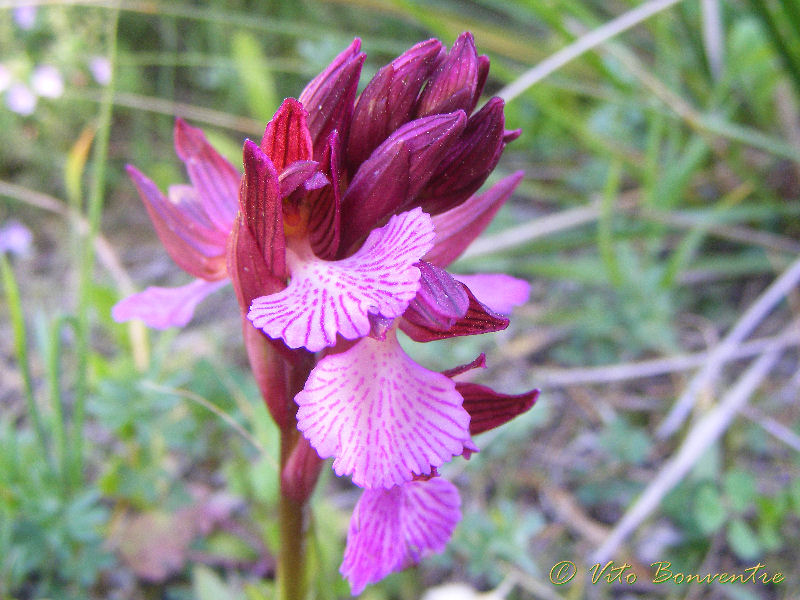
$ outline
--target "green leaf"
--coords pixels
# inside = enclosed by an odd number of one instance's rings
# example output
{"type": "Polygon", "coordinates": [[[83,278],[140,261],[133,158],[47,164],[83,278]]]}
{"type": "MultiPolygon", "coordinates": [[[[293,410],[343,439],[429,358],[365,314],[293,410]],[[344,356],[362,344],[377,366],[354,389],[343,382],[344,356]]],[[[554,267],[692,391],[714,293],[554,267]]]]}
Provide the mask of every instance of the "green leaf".
{"type": "Polygon", "coordinates": [[[734,511],[743,512],[753,505],[757,496],[756,483],[754,477],[749,473],[739,470],[730,470],[725,475],[723,483],[726,497],[731,507],[734,511]]]}
{"type": "Polygon", "coordinates": [[[236,600],[240,597],[227,585],[209,568],[198,564],[192,571],[192,586],[194,597],[198,600],[236,600]]]}
{"type": "Polygon", "coordinates": [[[734,553],[742,559],[747,560],[751,560],[759,557],[762,552],[762,548],[754,531],[743,519],[738,518],[731,522],[727,529],[727,541],[734,553]]]}
{"type": "Polygon", "coordinates": [[[694,499],[694,515],[699,527],[704,534],[710,534],[716,532],[724,523],[727,515],[726,510],[716,486],[712,484],[707,484],[700,487],[694,499]]]}

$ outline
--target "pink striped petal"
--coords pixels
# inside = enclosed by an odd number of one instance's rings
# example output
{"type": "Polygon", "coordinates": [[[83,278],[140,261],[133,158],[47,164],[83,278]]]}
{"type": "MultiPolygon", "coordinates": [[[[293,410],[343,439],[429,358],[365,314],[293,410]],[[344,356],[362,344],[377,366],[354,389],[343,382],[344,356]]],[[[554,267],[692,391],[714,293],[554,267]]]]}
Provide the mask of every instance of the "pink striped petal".
{"type": "Polygon", "coordinates": [[[353,596],[361,593],[367,585],[378,581],[393,572],[401,570],[419,561],[426,556],[443,551],[461,518],[459,494],[455,486],[447,480],[436,478],[426,481],[415,481],[386,490],[365,490],[354,509],[349,528],[344,559],[339,571],[349,580],[353,596]]]}
{"type": "Polygon", "coordinates": [[[337,333],[350,340],[368,335],[370,328],[369,313],[391,318],[400,316],[418,291],[420,272],[414,265],[432,246],[434,235],[431,218],[418,208],[391,218],[385,226],[372,232],[358,252],[347,258],[337,261],[325,261],[315,257],[309,246],[286,250],[287,262],[291,276],[290,285],[280,292],[258,298],[251,305],[248,318],[269,337],[283,339],[290,348],[304,347],[313,352],[335,344],[337,333]]]}
{"type": "Polygon", "coordinates": [[[112,316],[115,321],[122,322],[134,319],[139,319],[143,321],[150,327],[157,329],[166,329],[172,327],[183,327],[192,319],[195,308],[205,297],[227,284],[228,280],[209,282],[201,279],[197,279],[191,283],[176,288],[150,287],[119,302],[112,308],[112,316]]]}
{"type": "Polygon", "coordinates": [[[483,274],[465,275],[458,274],[452,275],[455,279],[465,284],[479,301],[493,311],[505,315],[510,314],[514,306],[519,306],[527,302],[530,294],[530,283],[502,273],[487,273],[483,274]]]}
{"type": "Polygon", "coordinates": [[[333,467],[337,475],[352,475],[353,483],[366,488],[389,487],[409,481],[416,475],[425,475],[461,452],[469,439],[469,417],[462,405],[463,401],[450,377],[423,368],[406,355],[398,343],[395,331],[390,329],[384,342],[366,337],[344,353],[325,356],[312,371],[302,391],[296,395],[298,426],[322,458],[335,457],[333,467]]]}

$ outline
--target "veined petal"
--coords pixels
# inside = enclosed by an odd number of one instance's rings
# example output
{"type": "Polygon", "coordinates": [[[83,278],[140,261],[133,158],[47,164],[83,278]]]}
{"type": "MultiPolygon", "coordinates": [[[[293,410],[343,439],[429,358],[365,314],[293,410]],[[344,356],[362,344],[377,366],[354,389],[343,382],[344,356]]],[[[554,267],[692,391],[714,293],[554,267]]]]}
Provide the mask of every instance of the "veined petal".
{"type": "Polygon", "coordinates": [[[462,204],[433,217],[437,235],[434,247],[423,259],[439,266],[445,266],[454,261],[489,224],[497,212],[511,195],[524,176],[524,172],[519,171],[498,182],[483,194],[472,196],[462,204]]]}
{"type": "Polygon", "coordinates": [[[217,152],[208,142],[200,129],[189,126],[179,117],[175,123],[175,148],[178,155],[185,163],[190,180],[198,195],[204,210],[217,229],[227,235],[230,229],[237,210],[237,201],[240,178],[240,174],[234,166],[217,152]]]}
{"type": "Polygon", "coordinates": [[[365,490],[358,502],[351,518],[344,557],[340,570],[343,576],[349,580],[352,593],[357,596],[368,584],[374,583],[393,572],[401,570],[429,555],[443,551],[461,517],[459,494],[454,485],[441,477],[426,481],[415,481],[386,490],[365,490]]]}
{"type": "Polygon", "coordinates": [[[210,282],[198,279],[184,286],[172,288],[158,287],[152,286],[117,303],[112,310],[112,316],[115,321],[122,322],[138,318],[150,327],[157,329],[166,329],[172,327],[182,327],[189,323],[196,307],[205,297],[229,283],[225,280],[210,282]]]}
{"type": "Polygon", "coordinates": [[[465,284],[480,302],[495,312],[505,315],[510,314],[514,306],[519,306],[527,302],[530,294],[530,284],[523,280],[501,273],[485,273],[483,274],[465,275],[457,274],[452,276],[457,280],[465,284]]]}
{"type": "Polygon", "coordinates": [[[337,56],[327,68],[310,82],[299,96],[300,103],[310,111],[307,122],[314,148],[314,158],[319,161],[326,141],[333,130],[337,130],[343,139],[347,139],[361,70],[366,55],[360,52],[360,39],[356,38],[349,47],[337,56]]]}
{"type": "Polygon", "coordinates": [[[227,233],[223,235],[209,224],[204,212],[198,204],[199,200],[195,190],[188,186],[173,186],[170,190],[170,198],[165,197],[154,183],[134,167],[128,164],[127,171],[136,187],[164,247],[176,263],[184,270],[192,275],[208,280],[217,280],[225,277],[224,255],[227,233]]]}
{"type": "Polygon", "coordinates": [[[270,159],[278,172],[282,171],[289,165],[297,161],[308,161],[312,159],[313,152],[311,135],[307,125],[307,118],[308,114],[300,102],[293,98],[286,98],[267,126],[260,145],[261,149],[270,159]]]}
{"type": "Polygon", "coordinates": [[[462,452],[469,439],[469,416],[462,407],[462,399],[455,389],[455,383],[444,375],[426,369],[414,362],[400,347],[395,331],[391,328],[383,342],[365,337],[346,352],[326,355],[311,372],[303,390],[296,395],[298,427],[322,458],[335,457],[333,468],[338,475],[352,475],[353,483],[366,488],[389,487],[409,481],[416,475],[424,475],[462,452]]]}
{"type": "Polygon", "coordinates": [[[346,339],[356,339],[370,332],[369,312],[392,318],[400,316],[417,293],[421,271],[413,264],[431,247],[434,235],[430,217],[418,209],[392,217],[385,226],[372,232],[357,253],[341,261],[324,261],[314,256],[310,248],[287,249],[287,263],[291,276],[289,285],[278,293],[258,298],[252,303],[248,318],[270,337],[283,339],[290,348],[303,347],[313,352],[335,344],[337,333],[346,339]]]}

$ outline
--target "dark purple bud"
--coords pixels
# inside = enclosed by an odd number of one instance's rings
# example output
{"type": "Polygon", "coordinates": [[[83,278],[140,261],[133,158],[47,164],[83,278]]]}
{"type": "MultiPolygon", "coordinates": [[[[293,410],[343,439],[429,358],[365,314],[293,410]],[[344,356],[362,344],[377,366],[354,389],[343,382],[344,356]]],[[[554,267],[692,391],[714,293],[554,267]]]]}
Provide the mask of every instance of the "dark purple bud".
{"type": "Polygon", "coordinates": [[[452,145],[449,151],[442,159],[429,184],[420,195],[420,203],[423,209],[431,214],[438,214],[462,203],[472,194],[479,189],[498,162],[504,148],[504,128],[503,101],[499,98],[493,98],[478,112],[470,118],[458,143],[452,145]]]}
{"type": "Polygon", "coordinates": [[[509,319],[493,311],[477,300],[467,286],[459,282],[459,284],[469,297],[469,306],[464,316],[447,328],[443,328],[429,322],[407,320],[404,315],[399,327],[414,341],[425,342],[461,336],[481,334],[503,330],[509,326],[509,319]]]}
{"type": "Polygon", "coordinates": [[[466,314],[470,304],[469,298],[462,285],[443,269],[421,260],[417,265],[421,273],[419,289],[416,296],[409,305],[403,315],[405,320],[423,327],[447,330],[466,314]]]}
{"type": "Polygon", "coordinates": [[[470,112],[476,106],[483,91],[487,80],[490,67],[490,59],[485,55],[480,55],[478,58],[478,78],[470,112]]]}
{"type": "Polygon", "coordinates": [[[463,382],[456,382],[456,389],[464,399],[463,407],[470,415],[470,422],[469,429],[471,435],[476,435],[495,428],[507,422],[530,409],[534,404],[539,394],[539,389],[517,395],[510,395],[498,393],[490,388],[479,384],[463,382]]]}
{"type": "Polygon", "coordinates": [[[359,52],[361,40],[356,38],[350,46],[336,57],[328,67],[308,84],[299,97],[300,103],[309,110],[308,125],[314,149],[314,158],[319,161],[326,142],[332,130],[338,130],[343,139],[347,139],[361,70],[366,55],[359,52]]]}
{"type": "Polygon", "coordinates": [[[270,159],[275,168],[279,172],[283,171],[288,165],[297,161],[307,161],[311,159],[313,154],[311,135],[307,125],[307,113],[303,106],[295,98],[286,98],[267,126],[260,145],[261,149],[270,159]]]}
{"type": "Polygon", "coordinates": [[[324,462],[319,456],[317,452],[310,444],[307,439],[301,436],[291,453],[281,473],[281,490],[290,497],[299,503],[304,504],[312,493],[324,462]]]}
{"type": "Polygon", "coordinates": [[[355,171],[390,134],[413,117],[412,113],[420,90],[432,72],[443,46],[438,40],[432,39],[416,45],[379,70],[360,95],[354,111],[349,136],[347,147],[348,164],[351,172],[355,171]]]}
{"type": "Polygon", "coordinates": [[[326,260],[333,260],[339,247],[341,208],[340,185],[341,170],[340,161],[340,137],[336,130],[331,132],[320,160],[320,168],[323,173],[327,173],[330,185],[309,192],[306,198],[310,208],[308,227],[309,237],[312,249],[317,256],[326,260]]]}
{"type": "Polygon", "coordinates": [[[519,171],[498,182],[483,194],[470,197],[467,201],[446,212],[433,217],[436,233],[434,247],[423,259],[440,266],[446,266],[455,260],[489,224],[497,212],[511,195],[524,176],[524,172],[519,171]]]}
{"type": "Polygon", "coordinates": [[[244,223],[250,231],[269,271],[276,278],[284,280],[287,276],[285,261],[285,247],[282,206],[278,176],[274,165],[264,152],[253,141],[245,140],[243,153],[244,171],[240,194],[240,209],[244,217],[244,223]]]}
{"type": "Polygon", "coordinates": [[[358,241],[390,215],[410,206],[436,171],[439,162],[458,139],[466,124],[466,114],[462,111],[446,115],[436,115],[415,120],[401,127],[373,152],[369,159],[360,166],[342,200],[342,222],[347,226],[342,231],[340,254],[347,251],[353,243],[358,241]]]}
{"type": "Polygon", "coordinates": [[[431,77],[430,81],[421,94],[417,107],[416,116],[420,117],[436,114],[453,112],[460,109],[468,113],[474,108],[479,79],[479,62],[472,34],[467,32],[460,34],[446,58],[440,61],[431,77]]]}

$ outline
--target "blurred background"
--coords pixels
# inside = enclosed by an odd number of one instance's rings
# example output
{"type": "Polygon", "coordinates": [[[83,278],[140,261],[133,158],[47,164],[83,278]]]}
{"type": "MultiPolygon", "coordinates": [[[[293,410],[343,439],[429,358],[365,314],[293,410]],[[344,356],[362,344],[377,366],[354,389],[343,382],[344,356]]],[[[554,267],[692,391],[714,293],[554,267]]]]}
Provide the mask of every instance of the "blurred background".
{"type": "MultiPolygon", "coordinates": [[[[476,440],[483,451],[442,469],[462,490],[464,518],[446,552],[366,590],[364,599],[420,599],[432,586],[461,581],[438,599],[507,599],[701,598],[745,600],[794,597],[800,574],[797,541],[800,537],[800,332],[800,2],[796,0],[545,0],[328,0],[199,2],[55,0],[39,3],[0,1],[0,264],[0,598],[258,600],[272,597],[275,542],[277,436],[247,370],[236,302],[228,291],[215,294],[186,329],[158,332],[110,320],[111,305],[148,285],[176,285],[190,281],[164,252],[123,166],[131,162],[163,187],[186,180],[171,143],[175,115],[203,128],[217,148],[239,165],[243,138],[260,136],[272,113],[358,35],[368,56],[361,82],[416,41],[436,36],[448,45],[466,29],[493,63],[485,97],[500,93],[507,101],[506,126],[524,131],[507,149],[492,180],[522,168],[527,177],[493,224],[456,265],[458,272],[503,271],[532,282],[531,300],[515,312],[510,329],[496,334],[406,347],[431,369],[446,369],[486,352],[490,366],[478,379],[508,393],[541,387],[540,401],[528,414],[476,440]],[[653,585],[650,563],[669,560],[675,573],[739,572],[759,562],[787,577],[783,585],[653,585]],[[636,584],[591,583],[591,565],[630,562],[636,584]],[[560,587],[550,582],[551,567],[564,559],[577,563],[576,577],[560,587]]],[[[315,494],[309,544],[313,596],[324,600],[350,596],[338,573],[348,520],[359,491],[326,469],[315,494]]]]}

